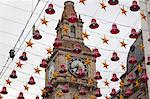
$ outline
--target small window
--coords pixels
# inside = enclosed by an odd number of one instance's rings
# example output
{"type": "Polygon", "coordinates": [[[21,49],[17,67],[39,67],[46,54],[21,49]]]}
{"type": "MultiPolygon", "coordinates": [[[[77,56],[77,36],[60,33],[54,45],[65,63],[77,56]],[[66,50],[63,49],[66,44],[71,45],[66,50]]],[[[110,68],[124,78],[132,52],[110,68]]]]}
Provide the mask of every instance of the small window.
{"type": "Polygon", "coordinates": [[[71,27],[70,35],[71,37],[75,37],[75,26],[73,24],[71,27]]]}

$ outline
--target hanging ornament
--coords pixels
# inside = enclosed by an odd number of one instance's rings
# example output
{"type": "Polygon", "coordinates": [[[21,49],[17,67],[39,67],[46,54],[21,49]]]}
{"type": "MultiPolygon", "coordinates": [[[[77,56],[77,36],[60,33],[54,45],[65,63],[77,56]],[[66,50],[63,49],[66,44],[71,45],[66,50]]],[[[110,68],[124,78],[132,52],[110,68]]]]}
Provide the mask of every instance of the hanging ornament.
{"type": "Polygon", "coordinates": [[[48,97],[48,94],[45,88],[41,89],[42,93],[42,97],[44,98],[48,97]]]}
{"type": "Polygon", "coordinates": [[[40,66],[40,67],[45,68],[48,66],[46,59],[42,59],[40,66]]]}
{"type": "Polygon", "coordinates": [[[126,71],[125,70],[125,68],[124,64],[119,65],[121,66],[122,70],[126,71]]]}
{"type": "Polygon", "coordinates": [[[108,69],[108,65],[109,66],[106,62],[107,61],[103,62],[102,63],[104,68],[108,69]]]}
{"type": "Polygon", "coordinates": [[[23,68],[22,67],[23,63],[22,65],[20,61],[18,62],[16,62],[17,67],[23,68]]]}
{"type": "Polygon", "coordinates": [[[63,96],[63,92],[60,90],[59,90],[56,92],[56,96],[60,97],[63,96]]]}
{"type": "Polygon", "coordinates": [[[42,34],[41,36],[39,30],[35,30],[33,33],[33,39],[38,40],[42,38],[42,34]]]}
{"type": "Polygon", "coordinates": [[[71,14],[68,19],[68,20],[70,23],[74,23],[77,22],[77,17],[75,12],[71,13],[71,14]]]}
{"type": "Polygon", "coordinates": [[[16,99],[24,99],[23,93],[21,92],[20,91],[18,98],[16,99]]]}
{"type": "Polygon", "coordinates": [[[133,55],[129,57],[129,62],[130,64],[134,64],[137,63],[136,57],[133,55]]]}
{"type": "Polygon", "coordinates": [[[125,93],[125,97],[126,96],[128,97],[132,95],[132,90],[129,88],[128,88],[125,93]]]}
{"type": "Polygon", "coordinates": [[[21,56],[19,58],[20,60],[25,61],[28,59],[26,53],[27,52],[23,52],[21,56]]]}
{"type": "Polygon", "coordinates": [[[106,6],[107,7],[103,2],[101,3],[100,4],[102,9],[106,10],[106,6]]]}
{"type": "Polygon", "coordinates": [[[64,25],[62,30],[64,33],[64,34],[68,33],[69,30],[68,25],[64,25]]]}
{"type": "Polygon", "coordinates": [[[119,88],[120,86],[121,89],[124,88],[124,82],[125,81],[121,80],[119,88]]]}
{"type": "Polygon", "coordinates": [[[108,44],[109,38],[108,40],[105,36],[105,34],[103,38],[101,38],[103,42],[104,45],[104,43],[108,44]]]}
{"type": "Polygon", "coordinates": [[[93,48],[93,57],[97,58],[101,56],[101,55],[96,47],[94,50],[93,48]]]}
{"type": "Polygon", "coordinates": [[[40,74],[40,71],[43,71],[39,69],[39,67],[35,68],[34,67],[35,73],[40,74]]]}
{"type": "Polygon", "coordinates": [[[44,11],[48,14],[54,14],[55,12],[54,7],[53,9],[53,4],[49,4],[47,9],[44,11]]]}
{"type": "Polygon", "coordinates": [[[24,85],[24,90],[28,91],[29,89],[30,88],[26,85],[28,84],[24,85]]]}
{"type": "Polygon", "coordinates": [[[147,18],[143,11],[140,13],[142,20],[143,18],[146,22],[146,18],[147,18]]]}
{"type": "Polygon", "coordinates": [[[15,50],[13,49],[12,48],[9,52],[9,54],[10,58],[14,58],[15,56],[15,50]]]}
{"type": "Polygon", "coordinates": [[[31,47],[32,48],[33,43],[31,42],[31,38],[27,43],[26,41],[27,47],[31,47]]]}
{"type": "Polygon", "coordinates": [[[80,45],[79,44],[75,44],[74,47],[73,52],[77,54],[79,54],[82,50],[80,45]]]}
{"type": "Polygon", "coordinates": [[[128,76],[127,80],[129,84],[133,83],[135,79],[134,75],[133,75],[131,72],[128,76]]]}
{"type": "Polygon", "coordinates": [[[119,80],[116,73],[113,73],[112,76],[111,81],[115,82],[119,80]]]}
{"type": "Polygon", "coordinates": [[[10,75],[10,78],[14,79],[12,78],[17,78],[16,71],[17,70],[13,70],[10,75]]]}
{"type": "Polygon", "coordinates": [[[112,97],[115,97],[117,94],[116,90],[113,88],[110,94],[112,97]]]}
{"type": "Polygon", "coordinates": [[[126,47],[127,45],[124,41],[124,39],[121,43],[120,41],[121,47],[127,48],[126,47]]]}
{"type": "Polygon", "coordinates": [[[80,66],[77,71],[77,74],[78,78],[81,78],[85,76],[85,72],[84,71],[80,66]]]}
{"type": "Polygon", "coordinates": [[[85,87],[82,86],[79,91],[79,94],[82,95],[86,95],[87,92],[86,91],[85,87]]]}
{"type": "Polygon", "coordinates": [[[68,52],[68,54],[66,54],[65,59],[67,60],[71,60],[71,56],[68,52]]]}
{"type": "Polygon", "coordinates": [[[6,84],[10,85],[11,83],[12,82],[8,79],[4,81],[6,81],[6,84]]]}
{"type": "Polygon", "coordinates": [[[45,19],[45,17],[42,19],[41,20],[42,24],[45,24],[47,26],[48,21],[45,19]]]}
{"type": "Polygon", "coordinates": [[[77,94],[76,93],[73,97],[73,99],[79,99],[79,95],[77,94]]]}
{"type": "Polygon", "coordinates": [[[131,34],[129,36],[130,38],[135,39],[138,37],[138,32],[136,32],[136,30],[134,28],[131,30],[131,34]]]}
{"type": "Polygon", "coordinates": [[[112,28],[110,32],[113,34],[117,34],[121,31],[117,28],[117,26],[118,25],[114,24],[113,23],[112,28]]]}
{"type": "Polygon", "coordinates": [[[150,65],[150,55],[148,58],[147,65],[150,65]]]}
{"type": "Polygon", "coordinates": [[[96,74],[95,78],[94,76],[95,80],[101,80],[102,78],[101,74],[99,74],[101,73],[97,71],[96,74]]]}
{"type": "Polygon", "coordinates": [[[147,82],[148,78],[149,79],[147,75],[145,74],[147,73],[143,73],[140,79],[142,83],[143,82],[147,82]]]}
{"type": "Polygon", "coordinates": [[[60,67],[62,69],[58,72],[62,73],[66,73],[67,72],[66,67],[63,63],[60,67]]]}
{"type": "Polygon", "coordinates": [[[109,88],[109,81],[108,83],[107,78],[104,82],[106,87],[107,85],[109,88]]]}
{"type": "Polygon", "coordinates": [[[54,45],[53,43],[54,48],[60,48],[58,47],[62,46],[62,44],[61,39],[57,37],[55,40],[54,45]]]}
{"type": "Polygon", "coordinates": [[[4,86],[3,85],[1,92],[0,93],[3,94],[7,94],[8,92],[7,93],[7,88],[4,86]]]}
{"type": "Polygon", "coordinates": [[[35,84],[34,77],[31,76],[28,83],[30,85],[34,85],[35,84]]]}
{"type": "Polygon", "coordinates": [[[97,97],[101,97],[102,95],[100,89],[101,88],[97,88],[95,92],[95,96],[97,97]]]}
{"type": "Polygon", "coordinates": [[[126,11],[124,7],[122,8],[120,8],[122,12],[122,14],[126,15],[127,11],[127,9],[126,11]]]}
{"type": "Polygon", "coordinates": [[[47,50],[47,54],[52,54],[52,52],[53,52],[51,48],[47,48],[49,49],[45,49],[47,50]]]}
{"type": "Polygon", "coordinates": [[[47,89],[48,92],[51,93],[53,92],[54,88],[52,82],[48,82],[48,87],[44,88],[47,89]]]}
{"type": "Polygon", "coordinates": [[[130,5],[130,10],[132,11],[136,11],[140,10],[140,9],[139,5],[138,5],[136,0],[134,0],[132,3],[131,7],[130,5]]]}
{"type": "Polygon", "coordinates": [[[80,0],[79,3],[81,3],[85,5],[85,1],[87,0],[80,0]]]}
{"type": "Polygon", "coordinates": [[[39,96],[36,96],[36,99],[40,99],[39,96]]]}
{"type": "Polygon", "coordinates": [[[83,33],[82,32],[83,38],[84,38],[88,39],[88,35],[89,36],[86,31],[83,33]]]}
{"type": "Polygon", "coordinates": [[[85,64],[88,65],[90,65],[91,64],[91,60],[88,58],[85,59],[85,64]]]}
{"type": "Polygon", "coordinates": [[[120,2],[117,0],[110,0],[107,2],[111,5],[116,5],[120,2]]]}
{"type": "Polygon", "coordinates": [[[69,85],[68,84],[64,84],[62,92],[64,93],[68,93],[69,91],[69,85]]]}
{"type": "Polygon", "coordinates": [[[89,27],[92,29],[96,29],[100,26],[99,25],[96,21],[97,20],[93,18],[91,21],[91,23],[89,27]]]}
{"type": "Polygon", "coordinates": [[[137,67],[138,71],[138,72],[142,72],[143,68],[139,63],[137,67]]]}
{"type": "Polygon", "coordinates": [[[111,60],[114,61],[118,61],[119,59],[119,58],[116,52],[113,52],[111,60]]]}
{"type": "Polygon", "coordinates": [[[96,99],[96,98],[93,94],[92,96],[91,94],[90,99],[96,99]]]}
{"type": "Polygon", "coordinates": [[[110,99],[107,95],[105,98],[106,99],[110,99]]]}

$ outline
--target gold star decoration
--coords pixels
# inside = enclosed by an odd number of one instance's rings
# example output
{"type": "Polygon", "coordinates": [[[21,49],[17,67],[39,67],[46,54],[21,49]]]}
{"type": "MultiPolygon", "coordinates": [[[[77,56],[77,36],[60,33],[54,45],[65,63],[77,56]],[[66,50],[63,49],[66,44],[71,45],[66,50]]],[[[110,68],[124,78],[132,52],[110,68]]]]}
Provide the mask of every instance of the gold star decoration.
{"type": "Polygon", "coordinates": [[[90,78],[88,80],[88,84],[89,86],[94,84],[94,80],[90,78]]]}
{"type": "Polygon", "coordinates": [[[120,87],[119,85],[120,88],[124,88],[124,82],[122,80],[120,83],[120,87]]]}
{"type": "Polygon", "coordinates": [[[105,37],[105,34],[103,38],[100,38],[103,40],[103,44],[106,43],[107,45],[109,40],[105,37]]]}
{"type": "Polygon", "coordinates": [[[109,88],[109,81],[108,83],[107,78],[104,82],[106,87],[107,85],[109,88]]]}
{"type": "Polygon", "coordinates": [[[41,88],[42,94],[42,95],[46,95],[47,91],[43,88],[42,90],[41,88]]]}
{"type": "Polygon", "coordinates": [[[81,3],[85,5],[85,1],[87,0],[80,0],[79,3],[81,3]]]}
{"type": "Polygon", "coordinates": [[[34,67],[35,73],[40,74],[40,70],[41,72],[42,70],[41,71],[37,65],[37,68],[35,68],[34,67]]]}
{"type": "Polygon", "coordinates": [[[70,81],[74,82],[75,80],[76,82],[76,78],[74,76],[70,76],[70,81]]]}
{"type": "Polygon", "coordinates": [[[106,6],[107,7],[103,2],[101,3],[100,4],[102,9],[106,10],[106,6]]]}
{"type": "Polygon", "coordinates": [[[57,78],[59,76],[59,72],[54,72],[53,74],[53,78],[57,78]]]}
{"type": "Polygon", "coordinates": [[[109,99],[111,99],[107,96],[104,98],[109,99]]]}
{"type": "Polygon", "coordinates": [[[27,43],[26,41],[27,47],[31,47],[31,49],[33,44],[30,39],[27,43]]]}
{"type": "Polygon", "coordinates": [[[86,65],[90,65],[91,61],[89,58],[86,58],[85,63],[86,65]]]}
{"type": "Polygon", "coordinates": [[[63,94],[64,93],[60,90],[59,89],[56,93],[56,96],[61,97],[63,94]]]}
{"type": "Polygon", "coordinates": [[[69,28],[67,27],[69,26],[65,25],[63,27],[63,31],[64,33],[68,33],[69,28]]]}
{"type": "Polygon", "coordinates": [[[8,78],[6,81],[6,84],[10,85],[11,83],[11,82],[8,78]]]}
{"type": "Polygon", "coordinates": [[[124,41],[124,39],[121,43],[120,41],[121,47],[127,48],[126,47],[127,45],[124,41]]]}
{"type": "Polygon", "coordinates": [[[147,18],[143,11],[140,13],[142,20],[143,18],[146,22],[146,18],[147,18]]]}
{"type": "Polygon", "coordinates": [[[87,39],[88,39],[88,35],[89,36],[86,31],[83,33],[82,32],[83,37],[87,39]]]}
{"type": "Polygon", "coordinates": [[[119,96],[119,99],[123,99],[123,95],[121,93],[119,96]]]}
{"type": "Polygon", "coordinates": [[[75,94],[73,99],[79,99],[79,95],[77,94],[75,94]]]}
{"type": "Polygon", "coordinates": [[[136,82],[135,86],[138,88],[140,88],[140,84],[138,80],[136,80],[135,84],[136,82]]]}
{"type": "Polygon", "coordinates": [[[66,54],[65,59],[67,60],[71,60],[71,55],[70,54],[66,54]]]}
{"type": "Polygon", "coordinates": [[[138,69],[137,67],[138,71],[138,72],[142,72],[143,69],[141,65],[139,63],[138,65],[138,69]]]}
{"type": "Polygon", "coordinates": [[[122,12],[122,14],[126,15],[127,11],[127,9],[126,11],[124,7],[122,8],[120,8],[122,12]]]}
{"type": "Polygon", "coordinates": [[[29,87],[26,85],[28,84],[24,85],[24,90],[28,91],[29,87]]]}
{"type": "Polygon", "coordinates": [[[123,68],[121,69],[125,71],[125,68],[124,64],[119,65],[123,68]]]}
{"type": "Polygon", "coordinates": [[[20,61],[18,62],[16,62],[17,67],[23,68],[22,67],[23,63],[22,65],[20,61]]]}
{"type": "Polygon", "coordinates": [[[45,24],[47,27],[48,20],[45,19],[45,17],[42,19],[41,20],[42,24],[45,24]]]}
{"type": "Polygon", "coordinates": [[[144,44],[140,44],[139,46],[142,51],[144,51],[144,47],[145,49],[144,44]]]}
{"type": "Polygon", "coordinates": [[[93,94],[92,96],[91,94],[90,99],[96,99],[96,98],[93,94]]]}
{"type": "Polygon", "coordinates": [[[102,63],[104,68],[108,69],[108,65],[109,66],[106,62],[107,61],[103,62],[102,63]]]}
{"type": "Polygon", "coordinates": [[[52,52],[53,52],[51,48],[47,48],[49,49],[45,49],[47,50],[47,54],[52,54],[52,52]]]}

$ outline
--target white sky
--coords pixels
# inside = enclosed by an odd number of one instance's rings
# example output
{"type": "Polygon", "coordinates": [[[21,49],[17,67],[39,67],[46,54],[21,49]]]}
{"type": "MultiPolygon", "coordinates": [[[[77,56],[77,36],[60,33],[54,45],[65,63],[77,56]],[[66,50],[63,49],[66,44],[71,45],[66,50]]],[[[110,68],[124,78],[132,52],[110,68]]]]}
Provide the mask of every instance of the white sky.
{"type": "MultiPolygon", "coordinates": [[[[105,99],[104,97],[110,94],[112,88],[118,89],[119,82],[115,83],[111,82],[112,73],[117,73],[118,77],[125,72],[121,68],[120,64],[126,63],[126,59],[130,45],[135,41],[129,38],[130,31],[133,27],[138,30],[140,27],[140,20],[141,18],[139,12],[131,12],[129,9],[132,0],[119,0],[120,4],[116,6],[111,6],[106,2],[109,0],[103,0],[107,5],[106,11],[100,8],[100,4],[99,4],[102,0],[87,0],[84,5],[79,3],[78,4],[79,0],[70,0],[75,2],[75,8],[78,15],[81,14],[81,17],[85,23],[84,24],[84,31],[86,30],[89,35],[89,40],[85,39],[85,44],[92,48],[97,47],[101,53],[101,57],[97,59],[97,70],[101,72],[103,79],[98,82],[98,85],[101,89],[101,93],[104,96],[98,99],[105,99]],[[96,18],[100,26],[97,30],[92,30],[88,27],[92,18],[96,18]],[[120,30],[120,33],[116,35],[113,35],[109,32],[111,28],[112,23],[117,23],[120,30]],[[110,59],[114,50],[117,52],[120,59],[118,62],[111,62],[110,59]],[[101,38],[105,34],[108,39],[109,37],[109,45],[103,44],[101,38]],[[121,13],[120,7],[124,6],[128,11],[126,16],[121,13]],[[110,65],[108,69],[103,68],[101,63],[105,60],[110,65]],[[128,44],[126,49],[120,46],[120,41],[124,40],[128,44]],[[110,87],[104,86],[103,80],[104,82],[107,78],[110,83],[110,87]]],[[[5,73],[0,80],[0,90],[5,84],[5,79],[7,79],[13,69],[17,70],[18,79],[12,80],[11,86],[6,85],[8,90],[8,94],[4,96],[3,94],[4,99],[16,99],[20,91],[23,91],[26,99],[34,99],[37,95],[41,96],[41,90],[44,86],[45,80],[44,82],[45,73],[43,68],[40,75],[34,73],[34,69],[33,68],[39,65],[42,59],[47,57],[45,48],[53,47],[52,45],[54,41],[56,33],[55,28],[58,21],[61,17],[65,0],[53,0],[54,8],[56,12],[54,15],[45,15],[46,19],[49,21],[48,26],[41,25],[39,19],[36,25],[40,31],[43,38],[38,41],[32,40],[33,44],[34,42],[33,48],[25,48],[26,44],[24,41],[23,45],[22,42],[28,33],[40,13],[46,2],[41,1],[24,33],[17,46],[18,49],[21,44],[21,48],[12,62],[11,63],[11,59],[5,67],[9,66],[5,73]],[[26,62],[21,62],[24,64],[22,69],[16,68],[15,62],[19,61],[19,57],[25,49],[27,51],[28,61],[26,62]],[[36,85],[30,86],[29,91],[25,91],[23,86],[27,83],[31,75],[35,77],[36,85]]],[[[0,13],[1,11],[0,18],[0,50],[1,48],[0,55],[0,71],[1,71],[8,57],[8,53],[10,49],[14,46],[26,23],[30,15],[33,8],[36,4],[37,0],[25,0],[0,0],[0,13]]],[[[27,41],[32,37],[32,32],[30,32],[25,41],[27,41]]],[[[40,18],[43,18],[44,13],[43,12],[40,18]]],[[[51,0],[49,0],[50,4],[51,0]]]]}

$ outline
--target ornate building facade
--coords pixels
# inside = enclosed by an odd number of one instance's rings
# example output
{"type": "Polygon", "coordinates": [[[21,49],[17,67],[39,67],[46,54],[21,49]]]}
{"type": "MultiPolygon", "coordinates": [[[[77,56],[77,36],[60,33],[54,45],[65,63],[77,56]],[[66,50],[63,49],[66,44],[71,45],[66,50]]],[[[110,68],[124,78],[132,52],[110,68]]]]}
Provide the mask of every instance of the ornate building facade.
{"type": "Polygon", "coordinates": [[[96,57],[100,56],[100,55],[97,49],[91,51],[88,47],[84,45],[83,40],[82,34],[83,32],[83,23],[84,23],[80,17],[80,14],[78,18],[74,7],[74,3],[71,1],[66,1],[64,4],[64,10],[62,14],[61,21],[60,19],[56,28],[57,34],[57,36],[54,43],[53,53],[50,58],[47,59],[48,65],[46,69],[46,74],[45,91],[42,95],[44,99],[97,99],[95,98],[101,96],[100,89],[98,89],[96,80],[94,79],[96,71],[96,57]]]}

